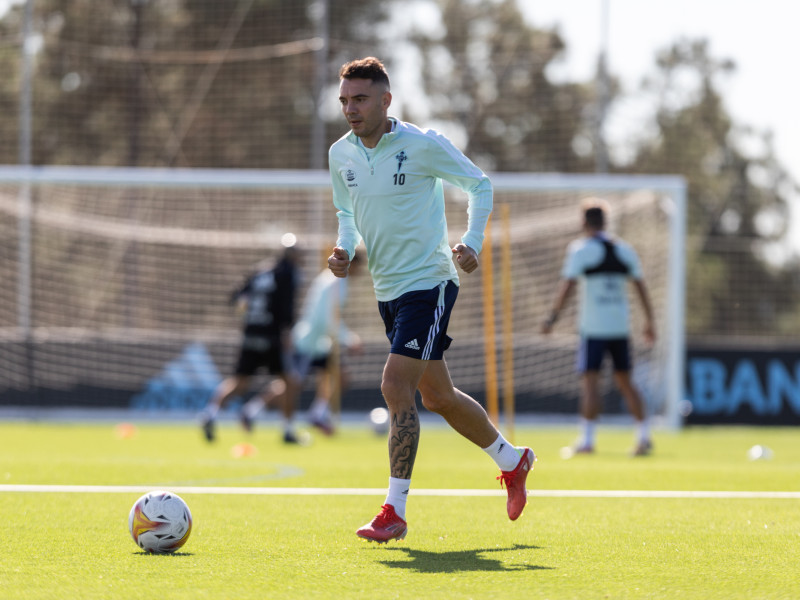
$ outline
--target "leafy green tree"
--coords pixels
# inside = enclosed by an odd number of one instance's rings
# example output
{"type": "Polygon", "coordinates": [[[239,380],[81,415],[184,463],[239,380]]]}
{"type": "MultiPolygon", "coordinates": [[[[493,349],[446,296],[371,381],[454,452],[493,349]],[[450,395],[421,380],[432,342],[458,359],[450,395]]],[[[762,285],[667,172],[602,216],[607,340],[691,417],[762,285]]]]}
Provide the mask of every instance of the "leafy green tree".
{"type": "Polygon", "coordinates": [[[776,329],[782,315],[798,310],[796,296],[786,290],[798,290],[798,264],[789,260],[770,260],[769,250],[786,241],[789,212],[789,194],[794,184],[773,154],[770,136],[736,124],[726,108],[718,87],[720,79],[736,70],[732,61],[712,58],[706,41],[681,40],[658,55],[656,74],[645,85],[659,99],[655,116],[656,134],[641,140],[632,164],[623,168],[640,173],[676,173],[686,177],[689,189],[688,224],[689,229],[687,301],[691,309],[687,315],[688,333],[695,336],[721,334],[781,334],[776,329]],[[744,139],[760,142],[761,151],[757,153],[742,151],[744,139]],[[695,86],[687,86],[686,81],[695,81],[695,86]]]}
{"type": "Polygon", "coordinates": [[[546,72],[548,65],[565,50],[565,43],[556,32],[538,30],[526,24],[515,0],[438,0],[432,4],[440,11],[441,34],[432,35],[417,31],[410,37],[420,51],[423,61],[421,68],[425,91],[430,108],[430,120],[447,122],[462,127],[466,141],[465,151],[487,169],[499,171],[548,171],[571,172],[592,171],[594,166],[592,154],[576,152],[576,139],[591,139],[590,111],[594,94],[593,85],[551,83],[546,72]]]}
{"type": "Polygon", "coordinates": [[[0,67],[5,75],[0,80],[0,164],[14,164],[18,162],[19,156],[19,128],[20,118],[19,111],[21,82],[20,77],[20,61],[19,42],[21,26],[21,15],[19,11],[9,11],[4,18],[0,20],[0,67]]]}
{"type": "MultiPolygon", "coordinates": [[[[292,0],[239,0],[235,2],[212,2],[201,0],[119,0],[98,3],[88,0],[36,0],[34,30],[41,43],[35,59],[33,163],[44,164],[280,168],[308,166],[310,131],[314,116],[315,62],[320,40],[309,14],[311,2],[292,0]]],[[[378,34],[366,25],[379,19],[385,7],[374,0],[352,0],[345,10],[333,10],[336,0],[330,0],[329,23],[332,62],[353,48],[369,46],[378,34]]],[[[0,132],[16,131],[20,53],[19,44],[1,48],[0,62],[9,75],[0,90],[0,105],[15,108],[0,116],[0,132]]],[[[19,39],[22,7],[16,6],[0,22],[2,39],[19,39]]],[[[16,135],[2,147],[3,162],[16,163],[16,135]]],[[[328,62],[329,71],[335,72],[335,63],[328,62]]]]}

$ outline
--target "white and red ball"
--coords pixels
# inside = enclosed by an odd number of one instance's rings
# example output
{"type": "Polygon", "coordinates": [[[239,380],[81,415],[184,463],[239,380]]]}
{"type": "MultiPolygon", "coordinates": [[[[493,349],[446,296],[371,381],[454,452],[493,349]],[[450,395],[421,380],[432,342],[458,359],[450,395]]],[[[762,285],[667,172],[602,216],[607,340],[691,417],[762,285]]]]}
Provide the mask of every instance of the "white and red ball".
{"type": "Polygon", "coordinates": [[[175,552],[185,544],[190,535],[192,527],[192,518],[191,513],[186,502],[177,495],[168,491],[151,491],[138,499],[134,504],[129,515],[129,530],[135,543],[145,551],[158,554],[175,552]]]}

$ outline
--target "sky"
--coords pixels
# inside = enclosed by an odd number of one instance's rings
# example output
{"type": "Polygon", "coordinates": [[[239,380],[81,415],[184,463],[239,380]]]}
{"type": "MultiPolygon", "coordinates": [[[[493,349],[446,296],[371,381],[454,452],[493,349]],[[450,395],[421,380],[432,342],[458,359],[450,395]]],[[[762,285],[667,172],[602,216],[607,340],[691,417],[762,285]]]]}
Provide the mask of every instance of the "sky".
{"type": "MultiPolygon", "coordinates": [[[[656,53],[681,37],[708,39],[711,56],[718,59],[731,58],[737,66],[735,72],[725,79],[720,89],[726,106],[736,123],[771,132],[778,161],[800,182],[800,79],[797,75],[796,62],[800,54],[800,3],[795,0],[518,0],[522,13],[538,28],[557,27],[567,44],[566,55],[550,74],[561,81],[588,81],[594,76],[599,52],[605,39],[608,70],[622,81],[623,92],[635,92],[645,75],[654,71],[656,53]],[[608,24],[607,35],[603,26],[604,20],[608,24]],[[602,18],[607,8],[607,19],[602,18]]],[[[794,213],[791,238],[796,248],[800,246],[800,195],[795,194],[791,201],[794,213]]]]}
{"type": "MultiPolygon", "coordinates": [[[[523,14],[537,28],[557,27],[567,44],[566,54],[549,74],[560,81],[588,81],[594,77],[599,52],[605,41],[608,70],[621,81],[623,93],[634,93],[645,75],[653,73],[656,51],[665,48],[681,37],[708,39],[711,56],[719,59],[730,58],[736,63],[736,71],[723,81],[721,89],[726,105],[738,125],[749,125],[761,131],[771,131],[778,160],[800,183],[800,83],[795,64],[800,54],[800,0],[517,0],[523,14]]],[[[636,109],[630,102],[609,115],[609,137],[613,144],[615,126],[621,138],[625,124],[638,122],[620,113],[636,109]]],[[[800,195],[795,194],[791,202],[794,211],[792,238],[795,246],[800,249],[800,195]]],[[[0,0],[0,16],[13,3],[22,0],[0,0]]]]}

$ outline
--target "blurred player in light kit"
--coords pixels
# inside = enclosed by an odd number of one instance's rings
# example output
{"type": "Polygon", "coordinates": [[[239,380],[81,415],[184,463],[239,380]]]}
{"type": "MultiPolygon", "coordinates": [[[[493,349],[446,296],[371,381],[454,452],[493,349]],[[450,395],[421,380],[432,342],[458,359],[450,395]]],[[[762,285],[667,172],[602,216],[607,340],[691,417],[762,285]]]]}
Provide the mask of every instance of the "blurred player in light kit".
{"type": "Polygon", "coordinates": [[[607,203],[598,198],[588,198],[581,203],[584,236],[569,244],[562,272],[562,277],[550,315],[541,328],[542,333],[549,335],[566,301],[580,281],[579,330],[580,338],[577,367],[581,375],[581,438],[567,454],[592,454],[595,449],[595,426],[600,410],[599,378],[603,358],[608,353],[613,361],[614,380],[637,424],[637,438],[632,452],[633,456],[645,456],[652,450],[648,421],[641,395],[631,380],[630,333],[630,311],[627,293],[627,282],[631,281],[638,294],[645,315],[644,338],[651,345],[655,338],[654,318],[648,291],[643,278],[639,259],[634,249],[623,240],[613,238],[605,232],[608,210],[607,203]]]}

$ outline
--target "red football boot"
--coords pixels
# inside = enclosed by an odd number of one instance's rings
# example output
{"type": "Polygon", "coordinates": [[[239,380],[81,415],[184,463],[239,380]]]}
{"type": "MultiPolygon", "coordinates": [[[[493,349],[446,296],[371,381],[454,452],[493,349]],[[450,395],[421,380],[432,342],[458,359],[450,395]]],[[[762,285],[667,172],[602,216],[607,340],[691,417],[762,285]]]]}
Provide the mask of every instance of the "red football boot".
{"type": "Polygon", "coordinates": [[[384,504],[381,508],[381,512],[369,523],[357,530],[357,535],[362,538],[371,541],[383,543],[393,539],[401,540],[405,537],[408,529],[406,522],[396,514],[394,507],[388,504],[384,504]]]}
{"type": "Polygon", "coordinates": [[[501,471],[501,475],[497,477],[501,482],[501,488],[504,484],[507,491],[508,496],[507,503],[507,511],[509,519],[516,520],[522,513],[527,503],[527,498],[526,479],[536,457],[530,448],[524,447],[519,463],[513,471],[501,471]]]}

